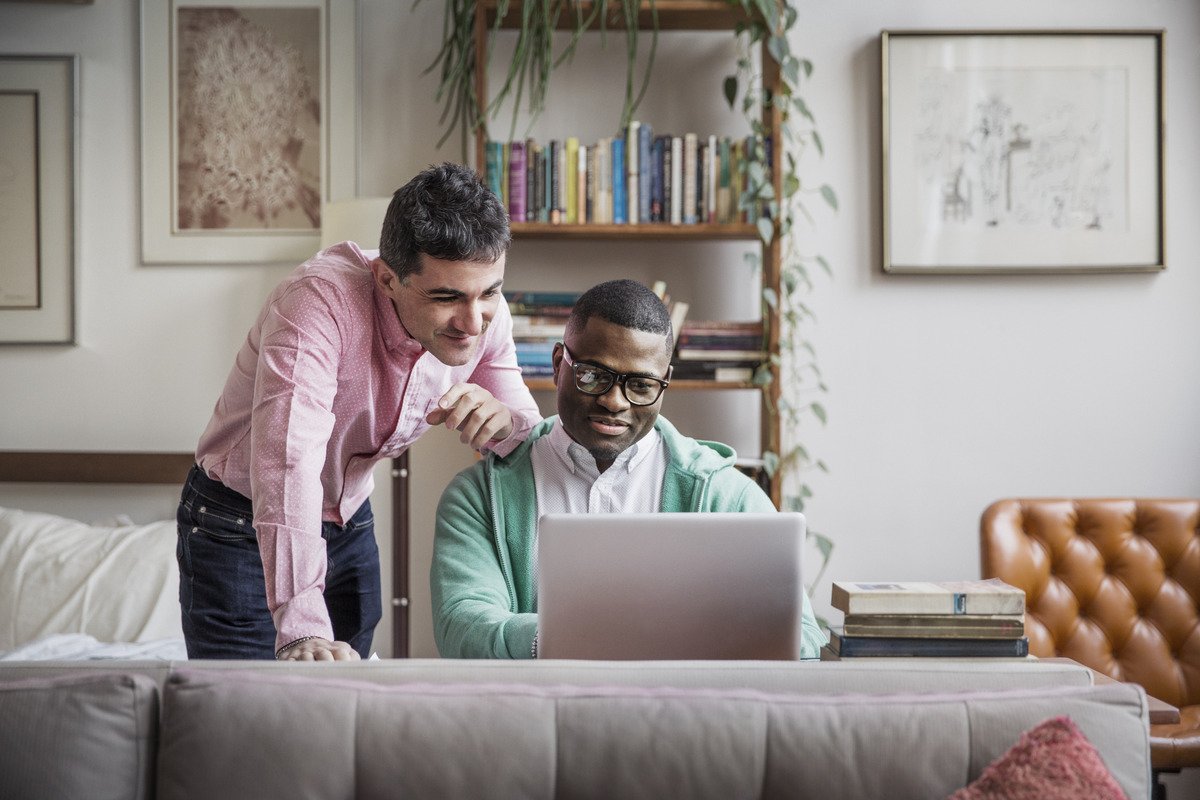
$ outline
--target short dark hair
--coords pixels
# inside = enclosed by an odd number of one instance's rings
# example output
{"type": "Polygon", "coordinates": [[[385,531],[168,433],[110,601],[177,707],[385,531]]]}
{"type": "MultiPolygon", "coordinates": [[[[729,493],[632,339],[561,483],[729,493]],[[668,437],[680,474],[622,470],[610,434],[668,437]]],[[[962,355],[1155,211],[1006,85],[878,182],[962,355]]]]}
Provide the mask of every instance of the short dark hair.
{"type": "Polygon", "coordinates": [[[628,279],[617,279],[598,284],[582,294],[574,306],[567,322],[567,331],[573,331],[584,327],[593,315],[612,323],[627,328],[664,335],[667,352],[673,351],[674,341],[670,315],[662,300],[652,291],[641,283],[628,279]]]}
{"type": "Polygon", "coordinates": [[[401,279],[420,272],[420,254],[443,260],[489,263],[498,260],[507,250],[511,240],[507,213],[503,205],[472,170],[462,165],[446,162],[422,171],[394,193],[383,222],[380,239],[380,257],[401,279]]]}

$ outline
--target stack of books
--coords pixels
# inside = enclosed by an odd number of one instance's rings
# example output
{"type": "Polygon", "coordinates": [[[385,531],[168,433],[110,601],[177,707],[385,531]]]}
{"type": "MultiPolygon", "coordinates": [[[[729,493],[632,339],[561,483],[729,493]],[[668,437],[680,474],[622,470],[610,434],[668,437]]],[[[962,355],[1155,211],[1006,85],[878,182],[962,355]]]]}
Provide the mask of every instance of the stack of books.
{"type": "Polygon", "coordinates": [[[757,368],[767,360],[764,345],[764,329],[762,319],[745,321],[686,321],[677,333],[673,376],[677,379],[690,379],[751,382],[757,368]]]}
{"type": "Polygon", "coordinates": [[[546,377],[553,374],[552,355],[555,343],[563,340],[567,318],[581,293],[575,292],[535,291],[513,291],[505,293],[512,319],[513,335],[517,358],[523,377],[546,377]]]}
{"type": "Polygon", "coordinates": [[[617,134],[587,145],[574,136],[541,143],[532,138],[510,142],[488,141],[485,147],[485,182],[507,207],[512,222],[540,222],[556,224],[639,224],[660,223],[682,225],[746,223],[757,219],[760,199],[744,197],[751,163],[758,162],[769,175],[771,138],[683,134],[655,134],[650,124],[635,120],[617,134]]]}
{"type": "Polygon", "coordinates": [[[822,655],[825,660],[858,657],[1027,657],[1028,645],[1024,624],[1025,593],[998,579],[976,581],[863,583],[835,582],[832,589],[832,606],[844,613],[844,625],[830,629],[830,641],[822,655]]]}

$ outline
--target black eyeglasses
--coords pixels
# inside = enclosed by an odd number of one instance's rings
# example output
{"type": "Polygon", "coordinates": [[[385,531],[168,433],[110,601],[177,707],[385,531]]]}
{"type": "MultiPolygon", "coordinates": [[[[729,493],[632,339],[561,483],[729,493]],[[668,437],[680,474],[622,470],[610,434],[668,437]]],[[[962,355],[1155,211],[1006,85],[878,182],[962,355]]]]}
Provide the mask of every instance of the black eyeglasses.
{"type": "Polygon", "coordinates": [[[640,406],[652,405],[657,401],[669,384],[671,369],[668,369],[667,379],[659,379],[643,375],[626,373],[620,374],[601,366],[588,363],[577,363],[564,343],[563,346],[564,360],[573,369],[575,386],[578,391],[587,395],[600,396],[607,394],[615,383],[620,385],[623,395],[631,405],[640,406]]]}

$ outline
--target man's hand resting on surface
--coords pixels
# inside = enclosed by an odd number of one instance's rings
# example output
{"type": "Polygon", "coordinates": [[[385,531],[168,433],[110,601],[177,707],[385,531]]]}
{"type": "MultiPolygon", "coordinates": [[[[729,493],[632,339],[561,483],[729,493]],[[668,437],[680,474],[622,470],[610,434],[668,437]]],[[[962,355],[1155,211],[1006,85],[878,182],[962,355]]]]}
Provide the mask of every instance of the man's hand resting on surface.
{"type": "Polygon", "coordinates": [[[436,408],[427,415],[426,420],[430,425],[445,424],[447,428],[460,431],[460,441],[467,443],[474,449],[479,450],[490,441],[503,439],[509,436],[513,429],[512,416],[510,410],[486,389],[477,385],[468,383],[458,383],[451,387],[439,400],[436,408]]]}
{"type": "Polygon", "coordinates": [[[331,641],[321,638],[314,638],[300,642],[278,654],[277,659],[283,661],[330,661],[361,660],[360,655],[345,641],[331,641]]]}

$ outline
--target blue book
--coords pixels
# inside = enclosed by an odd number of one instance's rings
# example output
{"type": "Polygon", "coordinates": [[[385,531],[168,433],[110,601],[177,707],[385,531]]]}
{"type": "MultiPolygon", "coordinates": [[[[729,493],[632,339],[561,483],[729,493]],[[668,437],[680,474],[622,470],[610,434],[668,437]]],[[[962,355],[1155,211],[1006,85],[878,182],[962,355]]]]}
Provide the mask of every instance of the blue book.
{"type": "Polygon", "coordinates": [[[503,187],[508,178],[507,174],[501,175],[504,170],[503,155],[503,146],[501,142],[489,140],[486,144],[485,152],[486,162],[485,168],[486,174],[486,184],[497,197],[503,199],[504,195],[503,187]]]}
{"type": "Polygon", "coordinates": [[[625,169],[625,141],[623,136],[616,136],[613,140],[611,149],[612,159],[612,168],[613,224],[623,224],[627,222],[627,199],[625,169]]]}
{"type": "Polygon", "coordinates": [[[652,129],[650,124],[642,122],[638,130],[638,163],[639,167],[638,180],[639,181],[637,219],[638,223],[646,223],[651,221],[651,189],[653,166],[651,151],[652,129]]]}

